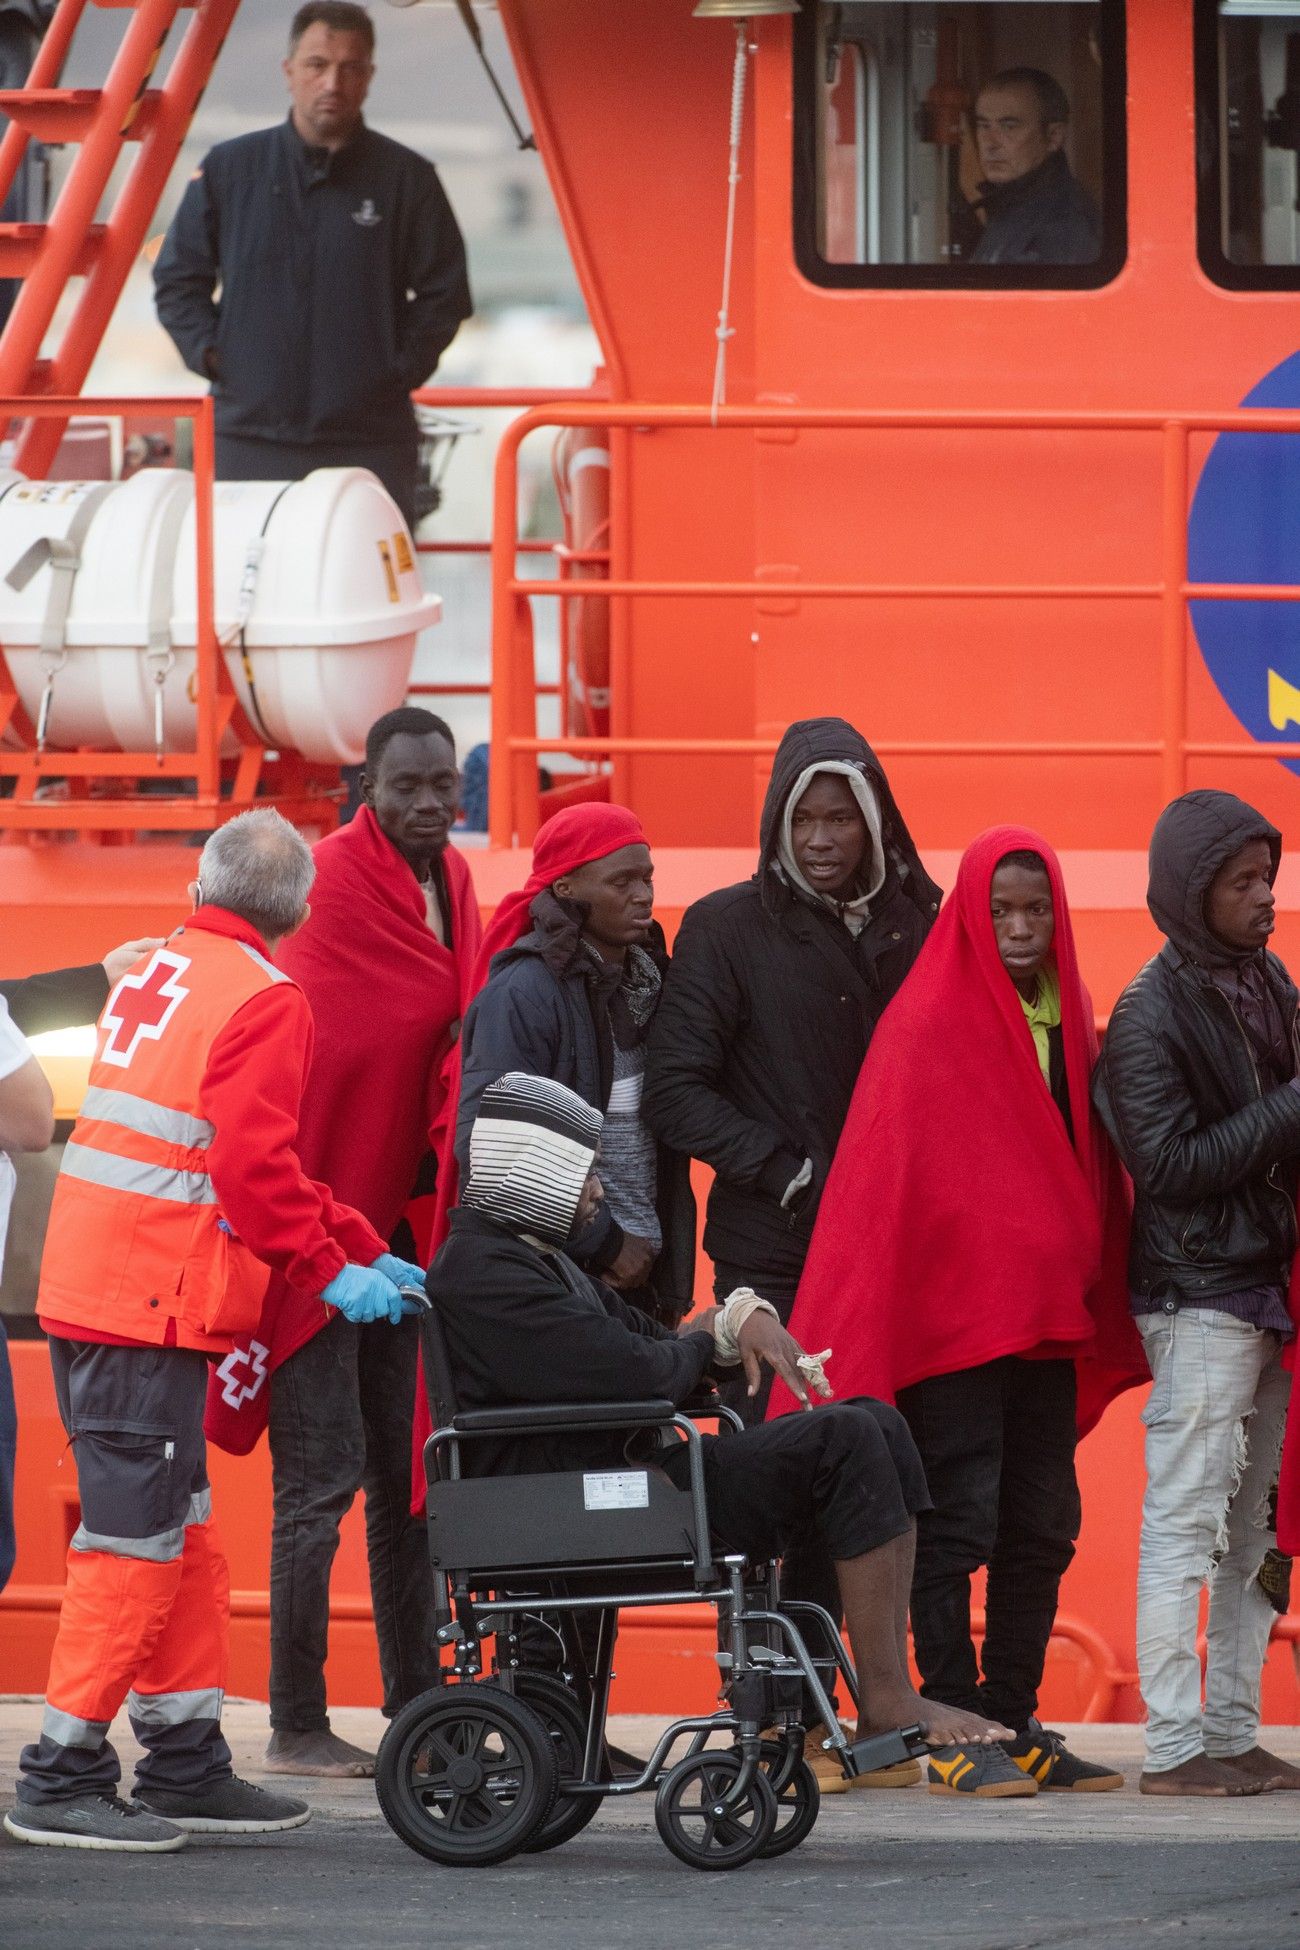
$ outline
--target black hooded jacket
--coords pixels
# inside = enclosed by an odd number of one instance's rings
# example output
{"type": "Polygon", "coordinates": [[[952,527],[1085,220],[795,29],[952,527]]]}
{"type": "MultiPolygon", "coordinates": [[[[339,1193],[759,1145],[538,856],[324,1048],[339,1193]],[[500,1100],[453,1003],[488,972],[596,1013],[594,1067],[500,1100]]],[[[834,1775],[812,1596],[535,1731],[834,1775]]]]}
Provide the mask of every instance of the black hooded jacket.
{"type": "Polygon", "coordinates": [[[824,718],[792,724],[780,743],[762,813],[758,870],[751,880],[710,894],[687,909],[674,945],[673,959],[648,1048],[644,1115],[661,1140],[714,1168],[704,1243],[712,1259],[789,1285],[798,1282],[817,1208],[873,1027],[910,969],[939,908],[940,891],[925,873],[879,763],[864,739],[842,719],[824,718]],[[884,839],[884,880],[857,939],[825,904],[793,888],[775,868],[783,807],[802,773],[829,760],[854,764],[876,792],[884,839]],[[781,1209],[781,1197],[807,1157],[813,1161],[813,1188],[793,1212],[781,1209]]]}
{"type": "MultiPolygon", "coordinates": [[[[462,1069],[455,1148],[463,1185],[468,1179],[470,1134],[484,1089],[511,1070],[547,1077],[570,1088],[603,1114],[608,1106],[614,1071],[614,1040],[609,1011],[621,972],[612,968],[602,973],[580,943],[585,908],[545,890],[531,904],[532,931],[492,959],[488,981],[466,1013],[460,1043],[462,1069]]],[[[689,1176],[689,1159],[659,1145],[657,1210],[664,1243],[648,1281],[663,1316],[675,1320],[690,1310],[694,1286],[696,1212],[689,1176]]],[[[613,1264],[622,1248],[625,1234],[605,1204],[571,1251],[587,1272],[598,1274],[613,1264]]],[[[645,946],[663,974],[669,965],[662,932],[656,923],[645,946]]]]}
{"type": "MultiPolygon", "coordinates": [[[[1093,1083],[1094,1102],[1136,1186],[1129,1277],[1136,1304],[1148,1299],[1152,1310],[1260,1286],[1286,1286],[1296,1242],[1297,1161],[1300,1157],[1300,1091],[1289,1083],[1264,1086],[1248,1036],[1230,1000],[1211,978],[1210,968],[1244,960],[1210,933],[1204,918],[1204,899],[1217,870],[1248,842],[1263,839],[1270,845],[1276,874],[1281,836],[1258,812],[1228,793],[1201,789],[1172,802],[1158,821],[1150,847],[1149,909],[1168,942],[1127,987],[1114,1009],[1093,1083]]],[[[1297,990],[1280,959],[1265,950],[1257,951],[1292,1047],[1296,1048],[1297,990]]]]}

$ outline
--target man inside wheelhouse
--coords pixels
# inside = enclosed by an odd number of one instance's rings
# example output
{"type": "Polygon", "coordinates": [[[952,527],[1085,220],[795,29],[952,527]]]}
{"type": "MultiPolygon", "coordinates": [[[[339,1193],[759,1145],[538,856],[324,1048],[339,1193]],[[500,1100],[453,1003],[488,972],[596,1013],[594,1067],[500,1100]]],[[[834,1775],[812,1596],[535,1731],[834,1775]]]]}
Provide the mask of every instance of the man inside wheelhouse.
{"type": "Polygon", "coordinates": [[[1021,66],[996,73],[979,90],[972,118],[982,176],[978,209],[985,225],[970,258],[975,264],[1084,264],[1096,261],[1101,249],[1101,219],[1093,199],[1072,172],[1064,147],[1070,111],[1068,99],[1060,84],[1042,69],[1021,66]]]}

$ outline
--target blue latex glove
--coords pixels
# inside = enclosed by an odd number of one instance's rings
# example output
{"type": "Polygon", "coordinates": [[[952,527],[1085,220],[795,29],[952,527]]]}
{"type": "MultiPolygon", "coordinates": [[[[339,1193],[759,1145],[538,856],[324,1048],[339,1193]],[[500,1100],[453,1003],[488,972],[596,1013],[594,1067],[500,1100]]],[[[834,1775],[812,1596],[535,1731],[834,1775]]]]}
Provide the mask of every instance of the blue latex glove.
{"type": "Polygon", "coordinates": [[[348,1263],[322,1292],[321,1298],[355,1324],[363,1324],[385,1319],[394,1325],[402,1319],[404,1311],[403,1301],[394,1282],[379,1271],[348,1263]]]}
{"type": "MultiPolygon", "coordinates": [[[[424,1269],[389,1252],[384,1252],[372,1264],[372,1268],[382,1274],[400,1288],[411,1287],[424,1294],[426,1274],[424,1269]]],[[[413,1315],[426,1311],[426,1305],[414,1299],[403,1296],[402,1305],[404,1314],[413,1315]]]]}

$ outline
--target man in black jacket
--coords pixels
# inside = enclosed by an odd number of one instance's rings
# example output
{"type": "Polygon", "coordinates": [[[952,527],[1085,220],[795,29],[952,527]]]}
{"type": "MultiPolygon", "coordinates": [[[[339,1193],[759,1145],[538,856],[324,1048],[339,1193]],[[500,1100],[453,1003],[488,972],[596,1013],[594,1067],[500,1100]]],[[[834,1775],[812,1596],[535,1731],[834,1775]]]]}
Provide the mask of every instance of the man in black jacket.
{"type": "Polygon", "coordinates": [[[373,73],[374,28],[367,10],[347,0],[310,0],[294,17],[284,70],[293,107],[286,123],[218,145],[190,180],[154,271],[158,315],[190,369],[213,381],[219,480],[298,480],[317,467],[367,466],[382,480],[410,525],[414,525],[418,435],[408,394],[428,378],[471,308],[462,236],[435,169],[425,158],[365,126],[361,112],[373,73]]]}
{"type": "MultiPolygon", "coordinates": [[[[603,1119],[575,1093],[541,1077],[507,1074],[484,1091],[470,1138],[469,1172],[451,1230],[428,1275],[427,1292],[442,1321],[460,1409],[491,1405],[594,1401],[685,1400],[718,1360],[741,1364],[752,1392],[762,1365],[780,1374],[807,1410],[810,1404],[801,1351],[763,1300],[744,1295],[673,1333],[628,1305],[606,1285],[592,1280],[567,1256],[566,1245],[603,1195],[594,1167],[603,1119]]],[[[703,1441],[711,1527],[723,1546],[761,1558],[780,1555],[795,1535],[813,1532],[834,1561],[863,1692],[858,1737],[920,1721],[931,1741],[994,1741],[1006,1731],[979,1715],[921,1699],[910,1684],[903,1659],[916,1512],[930,1505],[915,1447],[899,1412],[878,1402],[850,1401],[779,1419],[763,1427],[703,1441]]],[[[626,1468],[623,1435],[537,1436],[466,1445],[464,1465],[476,1474],[626,1468]]],[[[687,1484],[686,1448],[678,1443],[654,1459],[680,1488],[687,1484]]]]}
{"type": "Polygon", "coordinates": [[[1059,83],[1042,70],[1028,67],[1005,70],[991,78],[978,93],[974,117],[975,137],[983,178],[980,190],[985,226],[970,260],[977,264],[1013,264],[1076,265],[1096,262],[1101,250],[1101,221],[1093,199],[1073,175],[1064,148],[1069,118],[1069,102],[1059,83]]]}
{"type": "Polygon", "coordinates": [[[1138,1589],[1138,1661],[1148,1718],[1143,1793],[1219,1796],[1300,1787],[1300,1772],[1258,1747],[1260,1679],[1275,1608],[1264,1586],[1280,1567],[1270,1511],[1289,1389],[1279,1352],[1293,1333],[1285,1299],[1296,1245],[1297,1166],[1300,1161],[1300,1083],[1296,1063],[1297,991],[1283,963],[1269,952],[1281,835],[1263,816],[1231,794],[1199,789],[1171,802],[1156,825],[1151,844],[1148,906],[1168,941],[1126,988],[1112,1015],[1093,1095],[1136,1188],[1130,1267],[1132,1303],[1154,1378],[1145,1417],[1148,1483],[1143,1510],[1138,1589]],[[1210,1587],[1204,1711],[1197,1643],[1200,1596],[1210,1587]]]}
{"type": "MultiPolygon", "coordinates": [[[[789,1319],[811,1236],[813,1221],[873,1027],[910,969],[937,911],[941,892],[927,876],[877,760],[862,736],[840,718],[792,724],[778,748],[761,818],[759,868],[751,880],[710,894],[687,909],[679,930],[662,1000],[650,1036],[644,1103],[647,1120],[663,1141],[713,1167],[704,1244],[715,1264],[715,1293],[723,1299],[738,1285],[752,1286],[789,1319]]],[[[763,1419],[768,1390],[755,1403],[735,1402],[751,1419],[763,1419]]]]}

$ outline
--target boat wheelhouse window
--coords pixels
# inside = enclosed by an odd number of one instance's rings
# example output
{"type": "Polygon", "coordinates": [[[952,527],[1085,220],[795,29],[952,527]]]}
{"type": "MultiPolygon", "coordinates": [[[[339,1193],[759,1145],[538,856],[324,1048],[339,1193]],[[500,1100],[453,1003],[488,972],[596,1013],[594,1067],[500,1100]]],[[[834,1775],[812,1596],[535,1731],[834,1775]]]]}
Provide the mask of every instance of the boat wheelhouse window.
{"type": "Polygon", "coordinates": [[[1122,0],[900,0],[806,0],[795,28],[795,240],[798,265],[811,280],[822,285],[962,288],[1095,287],[1113,278],[1125,259],[1124,17],[1122,0]]]}
{"type": "Polygon", "coordinates": [[[1198,212],[1199,250],[1202,267],[1216,282],[1235,289],[1300,289],[1300,0],[1198,0],[1196,20],[1198,212]]]}

